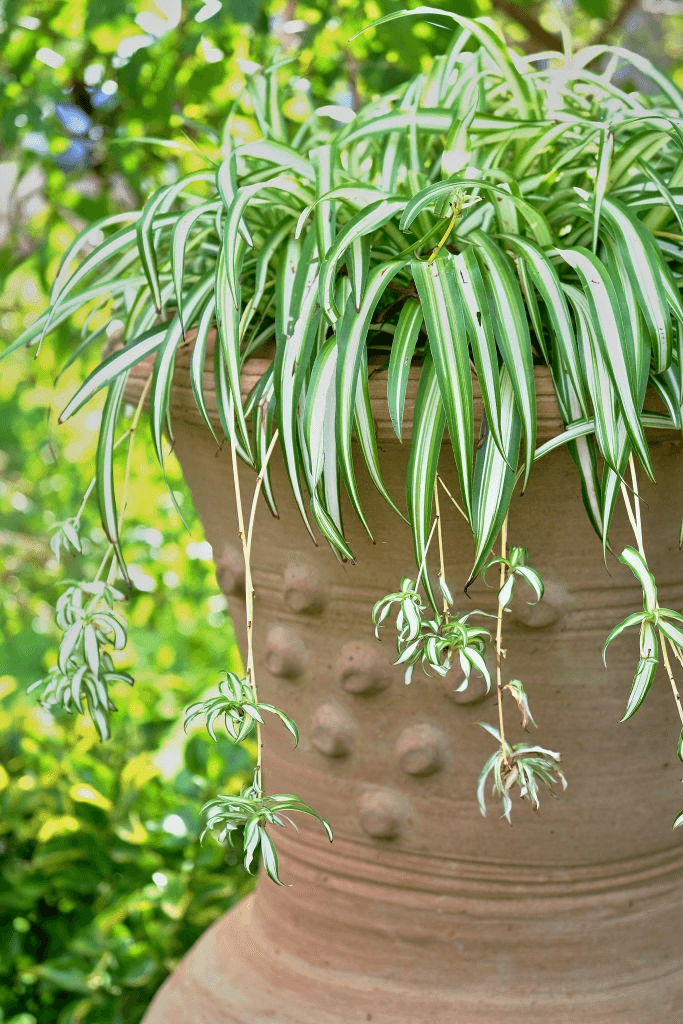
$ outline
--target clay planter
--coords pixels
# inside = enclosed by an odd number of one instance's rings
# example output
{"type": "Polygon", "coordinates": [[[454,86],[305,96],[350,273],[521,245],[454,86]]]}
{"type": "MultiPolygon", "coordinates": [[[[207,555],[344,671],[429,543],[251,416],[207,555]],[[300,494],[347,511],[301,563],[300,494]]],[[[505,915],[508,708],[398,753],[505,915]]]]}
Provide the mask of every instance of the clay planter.
{"type": "MultiPolygon", "coordinates": [[[[627,636],[610,647],[608,670],[601,668],[601,648],[608,630],[642,601],[632,574],[612,561],[610,577],[580,502],[578,478],[567,454],[560,451],[536,466],[527,494],[512,504],[510,542],[530,547],[530,559],[548,581],[548,597],[533,611],[522,600],[506,630],[507,672],[524,680],[538,724],[538,742],[561,752],[570,788],[556,799],[543,796],[540,816],[516,801],[511,828],[491,800],[486,820],[480,816],[475,797],[477,775],[494,742],[474,723],[495,720],[495,703],[452,693],[460,679],[416,676],[408,688],[395,666],[392,627],[381,645],[373,637],[370,615],[373,603],[413,570],[410,530],[388,511],[368,483],[363,500],[377,542],[372,546],[349,510],[345,522],[358,565],[340,564],[326,546],[314,547],[300,522],[281,463],[272,467],[280,520],[260,508],[254,549],[256,655],[262,698],[281,707],[298,722],[303,739],[297,751],[279,723],[266,725],[265,783],[270,791],[297,793],[333,823],[335,842],[303,820],[299,836],[289,828],[276,836],[287,889],[262,879],[255,893],[208,930],[157,994],[144,1024],[489,1024],[660,1024],[682,1020],[681,912],[683,908],[683,847],[670,825],[681,804],[680,767],[670,760],[678,729],[668,684],[661,675],[636,718],[619,726],[637,656],[637,640],[627,636]]],[[[174,413],[175,447],[215,554],[219,582],[230,598],[238,636],[244,640],[243,585],[228,451],[220,451],[192,409],[186,354],[179,353],[174,413]]],[[[676,535],[683,495],[681,445],[666,438],[651,446],[659,486],[646,489],[646,547],[664,605],[681,608],[683,593],[676,535]]],[[[407,451],[395,441],[381,404],[383,382],[372,378],[386,483],[401,499],[407,451]]],[[[472,539],[455,514],[447,519],[452,583],[466,580],[472,557],[472,539]]],[[[555,431],[550,383],[538,377],[542,438],[555,431]]],[[[491,593],[477,583],[472,605],[492,609],[491,593]]],[[[617,521],[614,546],[630,539],[617,521]]]]}

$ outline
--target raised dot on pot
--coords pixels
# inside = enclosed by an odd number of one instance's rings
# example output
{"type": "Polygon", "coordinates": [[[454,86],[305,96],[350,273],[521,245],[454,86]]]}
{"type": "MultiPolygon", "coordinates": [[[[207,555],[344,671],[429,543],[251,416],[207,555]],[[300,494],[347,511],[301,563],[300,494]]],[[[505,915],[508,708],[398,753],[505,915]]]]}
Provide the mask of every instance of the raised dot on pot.
{"type": "Polygon", "coordinates": [[[406,773],[415,776],[427,776],[435,773],[444,767],[448,746],[448,742],[444,734],[438,728],[426,723],[420,723],[407,727],[399,736],[395,746],[395,754],[401,768],[406,773]]]}
{"type": "Polygon", "coordinates": [[[285,626],[276,623],[269,629],[264,645],[266,669],[274,676],[292,680],[301,676],[305,671],[307,660],[307,651],[302,641],[296,632],[285,626]]]}
{"type": "Polygon", "coordinates": [[[374,646],[364,642],[350,642],[344,645],[336,664],[336,674],[343,688],[348,692],[358,696],[367,696],[376,694],[387,688],[391,682],[391,670],[374,646]]]}
{"type": "Polygon", "coordinates": [[[315,570],[302,564],[291,564],[284,570],[283,595],[285,603],[291,610],[298,614],[321,614],[327,602],[327,588],[315,570]]]}
{"type": "Polygon", "coordinates": [[[544,595],[540,601],[536,601],[533,591],[522,583],[515,585],[510,606],[511,618],[517,623],[531,629],[546,628],[556,624],[563,616],[572,603],[572,599],[565,586],[556,580],[544,580],[544,595]]]}
{"type": "Polygon", "coordinates": [[[312,745],[321,753],[330,758],[339,758],[347,756],[351,751],[353,744],[356,727],[351,717],[341,708],[331,703],[326,703],[317,708],[313,716],[310,737],[312,745]]]}
{"type": "Polygon", "coordinates": [[[363,794],[360,798],[358,805],[358,810],[361,827],[366,834],[374,839],[389,840],[395,839],[403,832],[407,819],[407,807],[405,799],[393,791],[386,789],[374,789],[363,794]]]}
{"type": "Polygon", "coordinates": [[[215,557],[216,576],[220,588],[226,596],[243,596],[245,592],[245,566],[242,552],[235,546],[226,542],[215,557]]]}

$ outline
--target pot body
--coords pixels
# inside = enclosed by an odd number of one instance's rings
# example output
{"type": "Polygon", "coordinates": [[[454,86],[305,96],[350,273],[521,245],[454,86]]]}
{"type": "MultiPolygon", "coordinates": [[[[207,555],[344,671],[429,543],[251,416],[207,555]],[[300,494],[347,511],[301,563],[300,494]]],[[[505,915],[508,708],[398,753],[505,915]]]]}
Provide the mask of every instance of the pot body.
{"type": "MultiPolygon", "coordinates": [[[[333,823],[335,843],[307,820],[276,835],[285,889],[262,878],[254,894],[208,930],[157,994],[143,1024],[424,1024],[608,1024],[659,1024],[683,1020],[681,937],[683,846],[670,826],[683,801],[674,749],[679,728],[667,679],[662,671],[637,717],[620,725],[638,653],[636,635],[628,634],[611,646],[605,671],[600,649],[611,626],[642,605],[639,587],[629,571],[611,558],[609,575],[581,504],[576,472],[567,454],[559,451],[536,466],[527,493],[512,503],[509,542],[529,547],[529,561],[546,579],[548,595],[536,609],[519,600],[505,625],[506,675],[523,679],[539,729],[533,740],[560,753],[570,787],[555,799],[544,791],[539,815],[517,800],[509,827],[492,799],[485,819],[476,806],[476,778],[494,742],[476,723],[496,721],[495,701],[475,688],[456,695],[457,670],[443,680],[416,670],[410,687],[396,665],[393,626],[387,624],[382,644],[375,641],[371,621],[372,604],[414,573],[410,532],[367,483],[362,495],[374,545],[348,510],[344,524],[358,564],[341,564],[325,545],[314,546],[291,499],[284,467],[275,459],[272,480],[281,516],[275,521],[262,504],[257,516],[253,553],[256,663],[261,697],[290,713],[302,731],[299,750],[275,719],[264,729],[266,791],[295,793],[333,823]]],[[[216,559],[219,582],[228,595],[239,640],[244,641],[243,578],[228,450],[219,451],[206,430],[175,412],[175,446],[216,559]]],[[[681,445],[667,440],[652,445],[658,487],[645,489],[646,548],[665,606],[683,607],[683,577],[676,533],[683,500],[681,445]]],[[[455,511],[444,507],[448,578],[454,591],[467,579],[473,551],[470,533],[455,511]]],[[[380,450],[388,489],[401,500],[408,451],[380,433],[380,450]]],[[[478,582],[471,590],[472,606],[494,611],[495,594],[478,582]]],[[[514,743],[522,738],[512,701],[507,718],[514,743]]],[[[614,547],[631,542],[624,523],[615,522],[614,547]]],[[[241,474],[245,493],[251,495],[253,474],[241,474]]]]}

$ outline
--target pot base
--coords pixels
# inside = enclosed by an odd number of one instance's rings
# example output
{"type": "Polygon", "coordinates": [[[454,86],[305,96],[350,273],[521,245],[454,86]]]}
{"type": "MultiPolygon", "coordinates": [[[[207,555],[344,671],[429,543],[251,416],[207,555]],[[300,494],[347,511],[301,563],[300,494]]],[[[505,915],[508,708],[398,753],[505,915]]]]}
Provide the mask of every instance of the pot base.
{"type": "MultiPolygon", "coordinates": [[[[535,897],[545,911],[534,919],[514,918],[520,911],[519,900],[510,903],[507,915],[500,913],[500,894],[492,893],[489,922],[481,921],[482,893],[478,895],[479,921],[446,910],[440,922],[450,934],[450,956],[444,957],[443,937],[430,933],[404,950],[395,937],[383,936],[386,961],[382,971],[372,962],[373,974],[330,966],[324,959],[344,938],[344,924],[336,915],[347,902],[348,880],[337,875],[319,912],[327,917],[328,933],[299,931],[300,956],[291,950],[292,930],[279,931],[281,893],[268,893],[268,883],[208,929],[157,994],[143,1024],[428,1024],[584,1024],[673,1024],[680,1019],[683,971],[675,941],[661,943],[663,932],[675,937],[683,890],[680,863],[672,873],[660,864],[657,880],[639,893],[632,883],[590,897],[557,899],[556,913],[542,895],[535,897]],[[428,979],[434,943],[440,945],[437,957],[449,985],[446,989],[428,979]],[[660,954],[667,944],[670,958],[638,960],[638,949],[657,948],[660,954]],[[421,985],[411,980],[422,965],[426,979],[421,985]],[[411,953],[413,969],[396,968],[411,953]],[[482,949],[482,935],[487,935],[491,950],[482,949]],[[624,935],[634,936],[626,950],[624,935]]],[[[363,941],[376,928],[381,931],[387,920],[367,919],[362,930],[356,925],[357,946],[349,960],[362,959],[363,941]]],[[[306,902],[311,886],[300,866],[293,881],[300,901],[306,902]]],[[[397,890],[393,885],[373,894],[375,908],[396,899],[397,890]]],[[[288,878],[297,866],[282,848],[288,878]]],[[[427,904],[451,898],[432,893],[424,899],[427,904]]],[[[417,932],[425,912],[418,907],[415,915],[417,932]]],[[[521,900],[535,902],[530,890],[521,900]]],[[[376,935],[370,954],[377,951],[376,935]]]]}

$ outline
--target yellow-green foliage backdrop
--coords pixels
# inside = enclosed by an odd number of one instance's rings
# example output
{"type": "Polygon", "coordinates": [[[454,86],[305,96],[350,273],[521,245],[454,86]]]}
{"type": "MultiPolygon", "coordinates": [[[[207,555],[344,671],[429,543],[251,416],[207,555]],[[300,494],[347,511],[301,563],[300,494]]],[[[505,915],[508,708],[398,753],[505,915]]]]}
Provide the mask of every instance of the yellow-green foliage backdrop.
{"type": "MultiPolygon", "coordinates": [[[[75,512],[89,483],[98,418],[96,405],[73,423],[57,429],[55,417],[83,371],[74,366],[57,375],[78,341],[81,323],[60,330],[36,361],[26,352],[1,366],[0,398],[0,1024],[136,1024],[160,982],[202,930],[251,886],[238,851],[198,842],[200,806],[219,792],[238,791],[247,776],[251,750],[222,741],[215,745],[201,729],[182,734],[182,710],[240,663],[223,597],[219,594],[206,545],[172,458],[168,464],[169,479],[190,526],[182,525],[147,442],[140,437],[126,517],[126,551],[136,588],[126,605],[131,641],[117,663],[136,677],[135,686],[114,688],[113,738],[101,744],[89,720],[50,715],[25,691],[57,658],[52,609],[66,578],[92,578],[105,541],[93,506],[86,509],[83,554],[60,566],[49,549],[52,526],[75,512]]],[[[0,130],[4,146],[0,171],[0,342],[10,342],[43,308],[60,257],[84,222],[139,201],[149,190],[203,164],[201,153],[219,157],[224,124],[252,62],[280,58],[289,118],[301,121],[319,103],[354,104],[425,66],[443,41],[441,31],[425,22],[403,21],[350,40],[369,20],[405,5],[397,0],[321,0],[304,4],[250,0],[6,0],[0,7],[0,130]]],[[[560,28],[556,5],[460,0],[434,4],[465,14],[491,13],[522,48],[551,46],[560,28]]],[[[572,20],[580,41],[619,31],[633,4],[582,0],[572,20]]],[[[683,57],[682,18],[661,16],[661,55],[678,78],[683,57]]],[[[248,106],[230,119],[230,132],[244,140],[259,137],[248,106]]]]}

